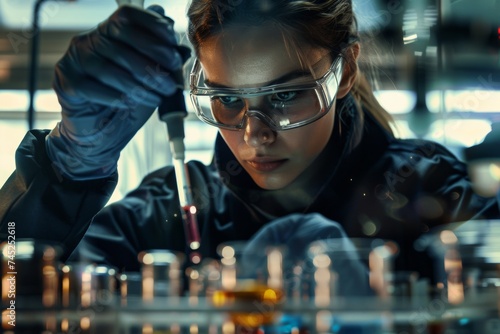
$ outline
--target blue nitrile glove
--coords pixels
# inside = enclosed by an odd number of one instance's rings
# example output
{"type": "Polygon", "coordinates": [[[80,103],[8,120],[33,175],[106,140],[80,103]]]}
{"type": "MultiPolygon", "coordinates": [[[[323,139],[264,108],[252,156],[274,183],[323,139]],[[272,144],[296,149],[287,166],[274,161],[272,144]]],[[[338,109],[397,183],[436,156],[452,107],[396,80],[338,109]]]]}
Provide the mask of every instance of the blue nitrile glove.
{"type": "Polygon", "coordinates": [[[312,242],[323,240],[333,245],[327,253],[332,260],[332,268],[338,275],[338,281],[336,294],[342,296],[372,296],[373,292],[369,285],[368,269],[361,261],[355,247],[338,223],[332,221],[317,213],[308,214],[293,214],[275,220],[265,226],[255,234],[246,246],[246,252],[253,255],[245,259],[249,269],[263,264],[256,261],[264,261],[266,247],[283,245],[286,247],[283,268],[285,272],[285,285],[290,273],[294,271],[293,267],[301,263],[303,275],[307,273],[310,277],[314,276],[311,260],[308,254],[308,248],[312,242]],[[254,255],[259,253],[263,255],[259,259],[254,255]]]}
{"type": "Polygon", "coordinates": [[[56,66],[53,86],[62,108],[62,119],[46,139],[47,154],[53,163],[54,170],[69,179],[76,180],[96,179],[109,176],[115,172],[120,152],[149,118],[160,103],[161,99],[172,94],[183,82],[178,76],[186,59],[190,57],[190,50],[186,47],[178,45],[173,27],[173,21],[152,11],[144,10],[138,7],[125,5],[120,7],[105,21],[89,32],[73,38],[68,50],[56,66]]]}

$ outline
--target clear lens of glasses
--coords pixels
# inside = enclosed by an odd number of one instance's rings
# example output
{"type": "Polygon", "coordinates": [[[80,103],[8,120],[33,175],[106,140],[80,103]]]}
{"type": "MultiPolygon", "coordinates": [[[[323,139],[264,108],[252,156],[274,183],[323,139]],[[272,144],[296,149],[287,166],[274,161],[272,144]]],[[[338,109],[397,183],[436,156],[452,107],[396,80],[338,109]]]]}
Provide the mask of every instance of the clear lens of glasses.
{"type": "Polygon", "coordinates": [[[256,117],[275,130],[286,130],[306,125],[318,119],[327,113],[332,106],[336,96],[342,73],[342,63],[341,58],[337,58],[324,76],[317,80],[297,83],[280,84],[257,88],[211,88],[206,86],[203,71],[200,63],[196,61],[191,74],[191,98],[198,117],[206,123],[219,127],[233,129],[242,129],[245,124],[245,117],[256,117]]]}

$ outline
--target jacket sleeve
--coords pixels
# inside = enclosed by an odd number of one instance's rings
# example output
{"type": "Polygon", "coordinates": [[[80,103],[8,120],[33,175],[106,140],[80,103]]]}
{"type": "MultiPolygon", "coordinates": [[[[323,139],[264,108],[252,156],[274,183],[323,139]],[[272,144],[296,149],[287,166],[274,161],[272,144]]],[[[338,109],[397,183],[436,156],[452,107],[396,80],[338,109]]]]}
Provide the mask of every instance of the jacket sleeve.
{"type": "Polygon", "coordinates": [[[7,239],[7,227],[9,222],[15,224],[15,234],[16,240],[29,238],[59,244],[63,249],[62,259],[65,260],[80,241],[87,230],[93,217],[104,207],[115,188],[117,183],[117,175],[103,179],[77,182],[64,179],[57,175],[52,167],[45,150],[45,138],[49,130],[34,130],[28,132],[22,141],[16,152],[16,169],[0,190],[0,237],[2,241],[7,239]]]}
{"type": "Polygon", "coordinates": [[[457,158],[440,144],[426,141],[416,141],[418,149],[419,156],[413,151],[399,166],[396,172],[398,176],[403,178],[399,186],[404,190],[405,176],[411,188],[419,190],[414,192],[420,195],[410,198],[414,211],[421,220],[426,221],[429,228],[445,223],[463,222],[471,220],[490,219],[500,219],[499,207],[496,198],[489,198],[483,197],[474,192],[468,172],[467,165],[457,158]],[[416,175],[412,178],[412,173],[416,175]]]}
{"type": "Polygon", "coordinates": [[[500,218],[499,207],[495,198],[484,198],[474,192],[467,171],[467,166],[444,147],[438,143],[420,140],[400,140],[394,142],[367,175],[354,191],[355,195],[351,207],[353,219],[351,234],[360,235],[365,233],[359,229],[367,222],[376,228],[377,236],[393,239],[405,236],[410,239],[414,239],[436,227],[448,224],[476,220],[500,218]],[[357,214],[356,207],[362,208],[366,218],[357,214]]]}

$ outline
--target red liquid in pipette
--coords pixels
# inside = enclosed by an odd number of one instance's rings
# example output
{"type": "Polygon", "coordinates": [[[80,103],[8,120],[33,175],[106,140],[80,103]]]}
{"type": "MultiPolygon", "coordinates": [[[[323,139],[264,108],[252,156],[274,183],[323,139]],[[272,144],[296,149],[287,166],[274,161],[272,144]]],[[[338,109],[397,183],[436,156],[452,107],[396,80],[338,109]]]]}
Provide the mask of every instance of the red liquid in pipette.
{"type": "Polygon", "coordinates": [[[191,205],[186,206],[182,207],[185,217],[184,216],[185,226],[185,231],[186,235],[187,243],[191,251],[192,251],[190,255],[190,260],[194,263],[199,263],[201,259],[200,255],[197,251],[200,246],[200,238],[196,216],[196,207],[191,205]]]}

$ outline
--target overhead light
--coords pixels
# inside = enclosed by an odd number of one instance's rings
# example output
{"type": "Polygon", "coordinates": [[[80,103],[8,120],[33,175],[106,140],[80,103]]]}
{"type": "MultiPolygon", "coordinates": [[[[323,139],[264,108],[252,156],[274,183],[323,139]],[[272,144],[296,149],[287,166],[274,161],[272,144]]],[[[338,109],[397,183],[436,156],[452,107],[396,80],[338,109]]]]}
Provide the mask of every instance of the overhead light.
{"type": "Polygon", "coordinates": [[[404,44],[409,44],[417,41],[418,35],[415,33],[408,36],[404,37],[403,36],[403,40],[404,44]]]}

